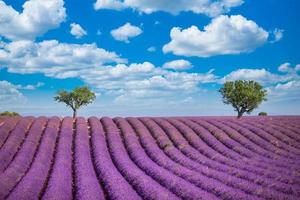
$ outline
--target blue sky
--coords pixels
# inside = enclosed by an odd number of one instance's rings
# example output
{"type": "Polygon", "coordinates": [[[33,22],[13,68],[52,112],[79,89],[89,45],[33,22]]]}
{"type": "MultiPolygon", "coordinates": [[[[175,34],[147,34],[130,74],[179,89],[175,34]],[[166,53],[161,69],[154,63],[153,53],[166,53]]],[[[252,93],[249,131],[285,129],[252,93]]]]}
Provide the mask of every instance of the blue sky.
{"type": "Polygon", "coordinates": [[[0,0],[0,111],[8,110],[16,111],[25,115],[70,115],[71,111],[53,100],[56,92],[61,89],[70,90],[79,86],[88,85],[97,95],[97,100],[92,104],[80,110],[79,114],[86,116],[95,115],[100,116],[165,115],[231,115],[235,113],[231,107],[223,104],[217,91],[225,81],[238,79],[255,80],[261,83],[268,91],[268,101],[263,103],[252,115],[262,111],[275,115],[300,114],[300,39],[299,13],[300,5],[299,0],[243,0],[192,0],[188,1],[178,0],[153,1],[149,0],[71,0],[18,0],[0,0]]]}

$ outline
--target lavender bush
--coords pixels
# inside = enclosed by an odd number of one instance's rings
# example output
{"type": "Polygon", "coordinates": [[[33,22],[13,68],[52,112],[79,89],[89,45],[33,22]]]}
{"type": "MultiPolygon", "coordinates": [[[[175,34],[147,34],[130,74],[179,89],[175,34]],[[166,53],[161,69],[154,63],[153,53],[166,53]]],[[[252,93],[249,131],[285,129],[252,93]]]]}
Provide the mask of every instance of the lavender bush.
{"type": "Polygon", "coordinates": [[[0,131],[0,199],[21,200],[35,199],[60,200],[110,199],[115,200],[166,199],[287,199],[299,199],[300,190],[300,117],[267,117],[245,117],[241,120],[231,117],[145,117],[113,118],[105,117],[101,118],[91,117],[87,119],[80,117],[73,119],[69,117],[64,118],[28,117],[1,118],[0,131]]]}

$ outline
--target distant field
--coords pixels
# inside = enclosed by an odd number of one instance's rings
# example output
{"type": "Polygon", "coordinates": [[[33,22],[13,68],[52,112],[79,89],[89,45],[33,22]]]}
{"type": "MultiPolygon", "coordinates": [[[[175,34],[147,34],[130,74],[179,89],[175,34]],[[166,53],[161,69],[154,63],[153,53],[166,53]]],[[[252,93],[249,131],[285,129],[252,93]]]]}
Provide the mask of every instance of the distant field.
{"type": "Polygon", "coordinates": [[[43,199],[59,199],[63,200],[74,199],[126,199],[130,200],[141,199],[247,199],[300,199],[300,117],[245,117],[241,120],[231,117],[219,117],[119,118],[77,118],[75,122],[69,117],[62,119],[55,117],[50,118],[16,117],[14,118],[0,118],[0,199],[20,200],[43,199]]]}

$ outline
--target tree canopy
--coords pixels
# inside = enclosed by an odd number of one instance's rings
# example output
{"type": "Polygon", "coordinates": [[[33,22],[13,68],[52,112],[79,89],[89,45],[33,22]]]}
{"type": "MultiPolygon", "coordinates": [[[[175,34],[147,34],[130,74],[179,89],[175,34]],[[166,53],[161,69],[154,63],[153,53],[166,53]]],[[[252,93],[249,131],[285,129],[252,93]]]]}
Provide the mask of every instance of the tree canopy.
{"type": "Polygon", "coordinates": [[[245,112],[249,114],[256,108],[264,101],[266,101],[267,91],[263,89],[263,88],[258,82],[252,81],[242,80],[239,80],[235,81],[231,81],[225,82],[224,86],[219,90],[223,98],[223,102],[226,104],[231,104],[235,110],[236,111],[238,112],[238,118],[242,117],[242,116],[245,112]]]}
{"type": "Polygon", "coordinates": [[[73,110],[73,117],[74,119],[77,115],[77,110],[81,107],[87,105],[91,103],[95,100],[96,96],[95,95],[88,87],[84,86],[85,87],[78,87],[73,90],[74,91],[68,92],[63,90],[58,92],[57,94],[54,98],[56,101],[65,103],[68,106],[73,110]]]}
{"type": "Polygon", "coordinates": [[[261,112],[257,115],[262,116],[267,116],[268,115],[267,112],[261,112]]]}
{"type": "Polygon", "coordinates": [[[12,112],[7,111],[0,113],[0,116],[6,116],[11,117],[16,116],[20,116],[19,113],[15,112],[12,112]]]}

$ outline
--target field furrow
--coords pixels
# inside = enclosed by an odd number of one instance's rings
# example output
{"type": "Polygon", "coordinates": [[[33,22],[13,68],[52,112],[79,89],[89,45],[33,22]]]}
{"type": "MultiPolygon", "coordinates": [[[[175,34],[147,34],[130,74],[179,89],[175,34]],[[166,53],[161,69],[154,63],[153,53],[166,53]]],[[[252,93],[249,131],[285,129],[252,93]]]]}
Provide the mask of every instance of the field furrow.
{"type": "Polygon", "coordinates": [[[61,118],[55,117],[6,117],[0,119],[0,199],[19,200],[73,200],[108,199],[115,200],[166,199],[170,200],[181,199],[197,200],[201,199],[208,200],[212,199],[255,200],[263,199],[288,200],[300,199],[300,117],[290,117],[245,117],[239,120],[233,117],[131,117],[125,118],[119,117],[113,118],[105,117],[101,118],[93,117],[88,118],[78,117],[74,119],[70,117],[61,118]]]}
{"type": "Polygon", "coordinates": [[[44,187],[51,165],[52,158],[55,150],[56,142],[59,130],[60,124],[59,118],[55,117],[49,119],[46,129],[37,153],[31,166],[31,167],[26,174],[22,179],[16,186],[10,194],[7,199],[39,199],[41,193],[44,187]]]}

